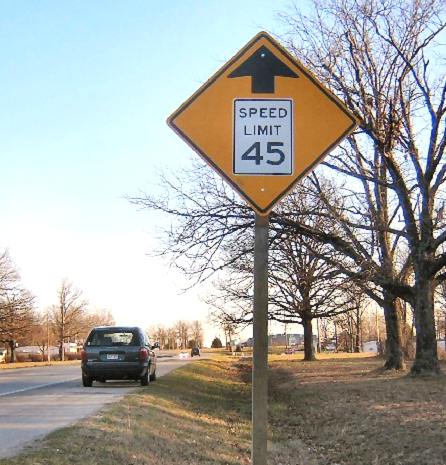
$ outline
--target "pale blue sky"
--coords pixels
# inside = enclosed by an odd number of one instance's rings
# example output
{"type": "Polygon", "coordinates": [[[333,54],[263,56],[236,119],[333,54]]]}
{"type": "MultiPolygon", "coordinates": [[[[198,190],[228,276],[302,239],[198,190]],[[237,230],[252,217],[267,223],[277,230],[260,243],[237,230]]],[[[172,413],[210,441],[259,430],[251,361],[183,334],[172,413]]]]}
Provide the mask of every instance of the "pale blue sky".
{"type": "Polygon", "coordinates": [[[159,261],[147,256],[154,244],[153,233],[159,220],[155,215],[138,211],[123,198],[141,191],[153,192],[157,185],[156,170],[160,166],[173,170],[190,160],[192,152],[165,124],[166,118],[227,60],[260,30],[280,32],[280,25],[276,12],[287,7],[289,0],[202,0],[136,1],[0,0],[0,241],[0,248],[8,248],[22,275],[25,284],[36,295],[39,309],[53,303],[60,280],[66,276],[83,290],[93,307],[109,307],[121,323],[133,322],[145,326],[163,321],[168,324],[177,319],[205,318],[207,310],[193,292],[179,296],[181,278],[159,261]]]}

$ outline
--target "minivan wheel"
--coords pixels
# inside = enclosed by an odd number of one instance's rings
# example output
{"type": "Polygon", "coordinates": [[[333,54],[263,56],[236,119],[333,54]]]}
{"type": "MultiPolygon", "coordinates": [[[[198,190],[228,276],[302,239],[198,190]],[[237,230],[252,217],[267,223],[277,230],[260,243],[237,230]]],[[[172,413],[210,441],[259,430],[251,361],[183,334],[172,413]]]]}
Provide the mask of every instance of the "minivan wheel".
{"type": "Polygon", "coordinates": [[[141,386],[147,386],[149,383],[149,370],[147,370],[147,372],[142,376],[141,376],[140,380],[141,386]]]}
{"type": "Polygon", "coordinates": [[[82,374],[82,383],[84,387],[91,387],[93,382],[93,378],[89,376],[82,374]]]}

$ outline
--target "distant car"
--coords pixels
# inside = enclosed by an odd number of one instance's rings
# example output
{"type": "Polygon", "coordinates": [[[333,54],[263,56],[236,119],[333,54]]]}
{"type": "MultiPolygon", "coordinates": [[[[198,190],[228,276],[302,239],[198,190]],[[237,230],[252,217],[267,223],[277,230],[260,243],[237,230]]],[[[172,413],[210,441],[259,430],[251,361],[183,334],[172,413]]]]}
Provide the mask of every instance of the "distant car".
{"type": "Polygon", "coordinates": [[[91,387],[94,381],[105,382],[106,380],[129,379],[140,381],[142,386],[146,386],[151,381],[156,381],[156,356],[143,330],[138,327],[110,326],[106,327],[97,327],[92,330],[86,340],[81,353],[82,384],[86,387],[91,387]]]}
{"type": "Polygon", "coordinates": [[[200,356],[200,351],[198,347],[195,347],[191,349],[191,357],[196,356],[200,356]]]}
{"type": "Polygon", "coordinates": [[[0,349],[0,363],[6,363],[6,361],[7,349],[1,348],[0,349]]]}

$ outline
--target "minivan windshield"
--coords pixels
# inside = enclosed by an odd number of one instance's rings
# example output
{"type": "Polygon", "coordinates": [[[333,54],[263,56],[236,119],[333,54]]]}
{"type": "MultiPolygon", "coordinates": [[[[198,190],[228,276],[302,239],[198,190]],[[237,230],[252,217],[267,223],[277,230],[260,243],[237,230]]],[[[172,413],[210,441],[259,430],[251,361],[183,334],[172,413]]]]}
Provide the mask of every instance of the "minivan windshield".
{"type": "Polygon", "coordinates": [[[87,346],[108,346],[106,347],[115,346],[136,346],[140,345],[139,337],[137,332],[130,331],[110,330],[96,330],[89,338],[87,342],[87,346]]]}

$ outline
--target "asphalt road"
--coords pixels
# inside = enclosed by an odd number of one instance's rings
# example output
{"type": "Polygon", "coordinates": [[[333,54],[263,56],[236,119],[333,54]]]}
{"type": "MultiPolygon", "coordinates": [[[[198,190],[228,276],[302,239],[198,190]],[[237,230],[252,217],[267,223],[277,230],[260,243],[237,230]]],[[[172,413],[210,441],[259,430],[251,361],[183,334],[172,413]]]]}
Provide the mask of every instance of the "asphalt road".
{"type": "MultiPolygon", "coordinates": [[[[93,414],[106,404],[117,401],[140,385],[133,382],[120,381],[103,384],[95,382],[91,388],[85,388],[81,386],[80,365],[60,366],[55,366],[4,370],[0,370],[0,458],[16,455],[26,445],[56,429],[70,425],[85,417],[93,414]]],[[[191,361],[174,358],[159,358],[157,366],[157,377],[161,376],[191,361]]]]}

